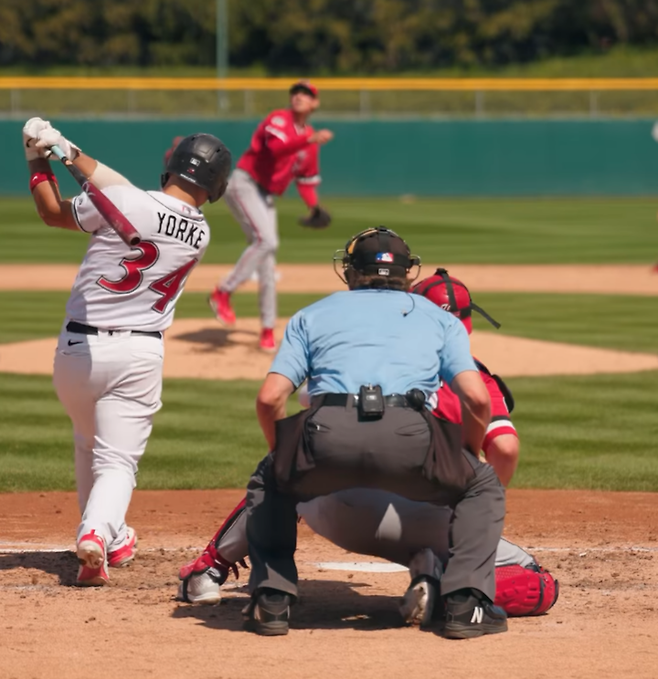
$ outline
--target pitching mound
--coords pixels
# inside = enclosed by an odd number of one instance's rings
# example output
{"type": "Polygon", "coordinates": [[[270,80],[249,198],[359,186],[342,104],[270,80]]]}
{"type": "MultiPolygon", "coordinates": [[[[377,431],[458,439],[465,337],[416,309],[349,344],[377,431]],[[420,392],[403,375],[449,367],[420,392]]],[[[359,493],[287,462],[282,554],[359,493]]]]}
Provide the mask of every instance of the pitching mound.
{"type": "MultiPolygon", "coordinates": [[[[258,319],[240,319],[234,328],[224,328],[212,319],[184,319],[176,321],[166,335],[166,348],[164,370],[165,377],[228,380],[238,379],[261,380],[269,369],[273,356],[258,349],[260,326],[258,319]]],[[[499,373],[507,377],[531,375],[621,373],[658,369],[658,356],[526,339],[485,332],[475,332],[472,337],[473,353],[499,373]]],[[[0,345],[0,372],[31,374],[52,374],[53,356],[56,345],[56,338],[0,345]]],[[[277,341],[281,340],[285,326],[284,318],[275,329],[277,341]]]]}

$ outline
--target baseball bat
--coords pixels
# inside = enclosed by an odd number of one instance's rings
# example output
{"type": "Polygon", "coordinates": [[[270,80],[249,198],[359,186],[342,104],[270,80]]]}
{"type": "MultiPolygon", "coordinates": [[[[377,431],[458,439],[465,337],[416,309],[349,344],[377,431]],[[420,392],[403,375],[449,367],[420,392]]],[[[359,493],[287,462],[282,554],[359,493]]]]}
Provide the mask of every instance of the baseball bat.
{"type": "Polygon", "coordinates": [[[90,200],[107,223],[120,237],[128,246],[135,246],[141,242],[141,238],[137,230],[109,199],[82,173],[64,153],[59,146],[55,145],[49,148],[61,161],[85,193],[89,196],[90,200]]]}

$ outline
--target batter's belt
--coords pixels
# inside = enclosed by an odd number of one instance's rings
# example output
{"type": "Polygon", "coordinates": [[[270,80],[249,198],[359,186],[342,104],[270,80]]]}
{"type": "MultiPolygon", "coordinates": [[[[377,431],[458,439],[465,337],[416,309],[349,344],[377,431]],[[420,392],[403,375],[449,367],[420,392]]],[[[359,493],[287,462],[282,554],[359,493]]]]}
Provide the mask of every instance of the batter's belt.
{"type": "MultiPolygon", "coordinates": [[[[86,335],[99,335],[99,328],[74,321],[70,321],[66,327],[67,332],[86,335]]],[[[151,337],[153,338],[162,339],[162,333],[158,331],[151,331],[129,330],[132,335],[137,335],[151,337]]],[[[114,331],[119,332],[118,328],[115,330],[107,330],[108,334],[112,335],[114,331]]]]}

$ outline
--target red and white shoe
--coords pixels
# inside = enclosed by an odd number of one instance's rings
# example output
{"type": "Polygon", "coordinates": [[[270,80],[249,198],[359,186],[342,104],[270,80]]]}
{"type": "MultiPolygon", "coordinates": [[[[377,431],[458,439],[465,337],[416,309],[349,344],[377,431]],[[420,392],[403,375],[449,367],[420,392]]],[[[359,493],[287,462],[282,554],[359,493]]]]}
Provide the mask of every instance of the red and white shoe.
{"type": "Polygon", "coordinates": [[[263,328],[261,332],[259,343],[259,348],[263,351],[268,352],[272,352],[276,351],[276,344],[273,329],[267,328],[263,328]]]}
{"type": "Polygon", "coordinates": [[[136,554],[138,541],[136,533],[132,527],[127,527],[126,536],[122,545],[112,551],[108,551],[107,558],[109,567],[117,568],[127,566],[130,562],[134,560],[136,554]]]}
{"type": "Polygon", "coordinates": [[[231,305],[230,298],[231,293],[221,290],[216,288],[216,289],[212,291],[208,299],[208,302],[217,320],[221,323],[228,326],[234,325],[236,321],[236,315],[231,305]]]}
{"type": "Polygon", "coordinates": [[[98,535],[93,530],[80,538],[78,542],[76,552],[80,566],[78,571],[77,582],[78,586],[103,586],[109,582],[109,577],[107,567],[107,559],[105,543],[102,537],[98,535]]]}

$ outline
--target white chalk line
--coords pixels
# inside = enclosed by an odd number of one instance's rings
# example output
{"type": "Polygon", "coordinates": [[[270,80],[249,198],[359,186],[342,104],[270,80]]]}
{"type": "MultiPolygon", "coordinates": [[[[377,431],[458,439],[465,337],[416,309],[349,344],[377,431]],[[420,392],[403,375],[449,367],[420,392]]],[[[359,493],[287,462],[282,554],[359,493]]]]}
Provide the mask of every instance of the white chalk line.
{"type": "MultiPolygon", "coordinates": [[[[571,553],[583,557],[590,553],[630,553],[634,552],[647,553],[658,553],[658,547],[634,545],[629,546],[591,547],[546,547],[534,546],[521,548],[531,553],[545,552],[554,553],[571,553]]],[[[0,541],[0,555],[7,554],[67,553],[76,551],[74,545],[69,546],[33,543],[0,541]],[[1,545],[12,545],[6,547],[1,545]]],[[[205,546],[173,547],[160,547],[140,548],[138,553],[150,553],[163,552],[167,553],[200,552],[204,550],[205,546]]],[[[307,565],[318,565],[318,562],[306,562],[307,565]]],[[[352,564],[357,562],[351,561],[345,561],[346,564],[352,564]]]]}

